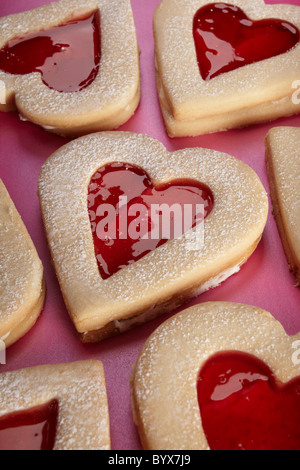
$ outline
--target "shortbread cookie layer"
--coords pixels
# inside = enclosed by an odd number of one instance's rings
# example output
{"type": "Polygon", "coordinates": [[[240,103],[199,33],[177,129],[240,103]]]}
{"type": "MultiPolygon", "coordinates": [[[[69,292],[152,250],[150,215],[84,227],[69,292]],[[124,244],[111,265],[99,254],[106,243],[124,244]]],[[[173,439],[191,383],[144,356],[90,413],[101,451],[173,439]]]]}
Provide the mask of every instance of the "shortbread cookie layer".
{"type": "MultiPolygon", "coordinates": [[[[163,0],[156,10],[154,20],[155,52],[158,93],[167,130],[171,137],[182,136],[189,136],[226,130],[231,128],[242,127],[259,122],[269,121],[284,116],[299,113],[300,105],[293,102],[292,97],[294,92],[293,85],[298,80],[300,72],[299,66],[300,44],[283,54],[245,66],[230,72],[224,73],[210,80],[204,80],[200,74],[193,35],[193,17],[200,8],[211,3],[206,0],[163,0]]],[[[234,0],[226,3],[239,7],[254,21],[271,18],[277,18],[291,23],[300,30],[300,7],[288,5],[265,5],[264,0],[234,0]]]]}
{"type": "Polygon", "coordinates": [[[197,393],[197,381],[201,370],[206,362],[216,354],[223,352],[236,352],[247,353],[264,362],[273,372],[275,379],[285,384],[300,376],[299,366],[295,358],[295,344],[299,342],[300,335],[292,337],[288,336],[281,325],[267,312],[252,306],[222,302],[211,302],[195,306],[176,315],[165,322],[154,332],[143,347],[131,378],[133,414],[144,448],[152,450],[209,450],[199,408],[197,393]]]}
{"type": "Polygon", "coordinates": [[[39,194],[42,212],[49,245],[58,278],[68,311],[82,340],[86,342],[97,341],[124,331],[173,309],[198,293],[214,287],[238,271],[257,246],[265,226],[268,212],[268,202],[266,193],[259,179],[253,170],[239,160],[225,154],[200,148],[186,149],[171,153],[167,152],[161,143],[145,135],[129,133],[107,132],[83,137],[63,147],[48,159],[41,171],[39,182],[39,194]],[[112,162],[126,163],[140,167],[148,174],[155,185],[179,178],[191,178],[208,186],[214,195],[214,208],[204,222],[204,244],[193,246],[191,242],[192,230],[154,250],[138,261],[125,267],[105,281],[99,274],[87,204],[88,188],[92,177],[98,169],[112,162]]]}
{"type": "Polygon", "coordinates": [[[110,442],[109,420],[104,371],[100,361],[83,361],[77,363],[41,366],[0,374],[0,398],[0,418],[11,413],[26,411],[49,403],[54,400],[57,402],[58,407],[57,426],[54,450],[110,450],[110,442]]]}
{"type": "Polygon", "coordinates": [[[35,31],[48,29],[99,10],[101,26],[101,58],[99,71],[94,81],[86,88],[77,92],[64,93],[51,89],[42,81],[41,74],[37,72],[26,75],[14,75],[0,71],[0,80],[4,82],[6,90],[6,105],[0,105],[0,109],[5,111],[17,108],[23,119],[31,121],[43,127],[48,131],[67,136],[76,136],[95,131],[113,129],[118,127],[129,119],[137,108],[140,98],[140,87],[139,54],[133,17],[129,0],[85,0],[78,5],[78,0],[61,0],[27,12],[8,16],[0,19],[0,49],[4,47],[10,40],[35,31]]]}
{"type": "Polygon", "coordinates": [[[7,347],[15,342],[26,333],[35,323],[42,310],[44,302],[46,290],[42,265],[33,243],[2,181],[0,179],[0,265],[1,269],[0,288],[0,340],[4,341],[7,347]]]}
{"type": "Polygon", "coordinates": [[[299,188],[300,178],[300,160],[299,156],[300,140],[300,130],[297,128],[285,127],[272,128],[266,138],[266,159],[274,214],[290,269],[295,275],[300,286],[300,192],[299,188]]]}

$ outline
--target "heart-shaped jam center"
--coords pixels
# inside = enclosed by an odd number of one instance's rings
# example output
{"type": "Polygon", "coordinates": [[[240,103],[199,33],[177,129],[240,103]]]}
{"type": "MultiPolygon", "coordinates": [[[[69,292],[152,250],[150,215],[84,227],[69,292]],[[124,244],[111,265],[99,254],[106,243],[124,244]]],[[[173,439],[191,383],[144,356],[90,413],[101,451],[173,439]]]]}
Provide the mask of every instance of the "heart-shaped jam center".
{"type": "Polygon", "coordinates": [[[256,62],[271,58],[289,51],[299,42],[300,36],[298,28],[288,22],[277,19],[264,19],[260,21],[252,21],[238,6],[221,3],[207,5],[199,9],[194,17],[193,31],[199,68],[203,80],[209,80],[219,75],[256,62]]]}
{"type": "Polygon", "coordinates": [[[195,180],[189,179],[178,179],[155,186],[146,172],[141,168],[133,165],[122,163],[113,163],[100,168],[94,175],[90,183],[88,193],[88,206],[94,242],[96,256],[100,273],[103,279],[107,279],[121,269],[139,260],[168,241],[181,236],[187,231],[199,225],[213,208],[213,194],[207,186],[195,180]]]}
{"type": "Polygon", "coordinates": [[[100,14],[98,10],[87,17],[76,19],[50,29],[37,32],[29,33],[24,36],[10,40],[0,52],[0,70],[15,75],[23,75],[35,72],[40,72],[44,83],[50,88],[60,92],[75,92],[85,89],[94,81],[99,71],[101,55],[100,22],[100,14]]]}
{"type": "Polygon", "coordinates": [[[239,352],[222,352],[210,358],[200,372],[198,383],[198,398],[203,428],[209,445],[212,450],[300,450],[300,377],[286,384],[278,383],[269,367],[263,362],[251,355],[239,352]]]}
{"type": "Polygon", "coordinates": [[[58,417],[58,403],[55,399],[44,405],[27,410],[11,413],[0,417],[0,450],[53,450],[55,445],[58,417]]]}

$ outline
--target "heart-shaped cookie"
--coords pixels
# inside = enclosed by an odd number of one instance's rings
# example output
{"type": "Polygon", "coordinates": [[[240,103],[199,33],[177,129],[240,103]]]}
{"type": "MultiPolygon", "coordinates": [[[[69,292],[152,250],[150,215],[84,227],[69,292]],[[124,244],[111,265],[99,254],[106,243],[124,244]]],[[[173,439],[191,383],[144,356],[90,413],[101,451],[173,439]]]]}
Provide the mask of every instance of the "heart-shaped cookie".
{"type": "MultiPolygon", "coordinates": [[[[39,194],[44,222],[49,244],[57,275],[69,313],[83,341],[96,341],[126,330],[174,308],[193,296],[218,284],[236,272],[256,248],[266,224],[268,209],[267,195],[259,179],[253,170],[237,159],[215,151],[197,148],[168,153],[161,143],[145,135],[119,132],[106,132],[90,135],[76,140],[63,147],[47,160],[42,169],[39,181],[39,194]],[[87,199],[89,184],[98,170],[114,163],[138,167],[147,174],[155,186],[168,183],[173,180],[191,179],[208,187],[214,198],[213,208],[205,221],[147,254],[137,261],[128,265],[105,280],[100,276],[95,250],[87,199]]],[[[103,214],[108,208],[100,203],[99,210],[103,214]]],[[[121,190],[119,182],[115,191],[121,190]]]]}
{"type": "Polygon", "coordinates": [[[154,17],[155,56],[158,94],[167,130],[171,137],[196,135],[220,131],[266,121],[300,112],[300,104],[293,103],[292,96],[294,92],[293,85],[300,75],[300,7],[288,5],[266,5],[263,0],[235,0],[224,3],[217,2],[213,3],[209,0],[184,0],[179,3],[175,0],[163,0],[157,8],[154,17]]]}
{"type": "Polygon", "coordinates": [[[144,448],[154,450],[216,450],[220,449],[231,450],[246,449],[253,450],[300,450],[299,422],[300,414],[300,373],[299,362],[295,357],[295,346],[299,341],[300,336],[291,337],[286,334],[282,326],[267,312],[253,306],[222,302],[210,302],[195,306],[176,315],[161,325],[148,340],[142,350],[131,379],[133,412],[144,448]]]}
{"type": "Polygon", "coordinates": [[[17,108],[22,118],[33,122],[52,132],[67,136],[76,136],[95,131],[111,129],[118,127],[130,118],[139,104],[140,94],[139,54],[135,29],[130,0],[85,0],[79,3],[75,0],[60,0],[30,11],[5,17],[0,19],[0,81],[4,83],[6,92],[4,104],[0,104],[0,110],[8,111],[17,108]]]}
{"type": "Polygon", "coordinates": [[[6,348],[14,343],[24,335],[32,328],[40,314],[44,304],[46,289],[42,265],[33,243],[21,218],[3,183],[0,178],[0,268],[1,272],[0,281],[0,343],[4,341],[6,348]]]}

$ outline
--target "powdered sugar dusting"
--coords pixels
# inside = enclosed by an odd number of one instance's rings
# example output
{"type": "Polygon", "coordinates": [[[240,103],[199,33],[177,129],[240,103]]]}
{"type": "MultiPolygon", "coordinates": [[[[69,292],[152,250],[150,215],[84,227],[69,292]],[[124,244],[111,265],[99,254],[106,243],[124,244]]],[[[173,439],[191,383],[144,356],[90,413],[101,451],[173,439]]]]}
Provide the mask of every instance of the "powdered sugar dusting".
{"type": "Polygon", "coordinates": [[[110,446],[108,411],[105,384],[102,363],[94,361],[86,361],[77,363],[49,366],[44,366],[1,374],[0,379],[1,395],[0,416],[15,411],[24,410],[47,403],[54,399],[59,401],[59,421],[55,446],[55,450],[109,450],[110,446]]]}

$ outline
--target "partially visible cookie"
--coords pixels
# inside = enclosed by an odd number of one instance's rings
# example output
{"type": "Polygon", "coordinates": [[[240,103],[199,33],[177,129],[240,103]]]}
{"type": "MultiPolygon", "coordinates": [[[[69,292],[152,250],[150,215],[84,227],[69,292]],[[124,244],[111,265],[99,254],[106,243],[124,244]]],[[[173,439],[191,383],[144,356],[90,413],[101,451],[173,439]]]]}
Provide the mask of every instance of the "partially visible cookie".
{"type": "Polygon", "coordinates": [[[192,136],[248,126],[255,123],[268,121],[300,112],[300,104],[293,103],[292,96],[294,92],[293,85],[299,78],[300,70],[300,7],[291,5],[266,5],[263,0],[234,0],[226,2],[213,2],[209,0],[163,0],[157,7],[154,18],[155,57],[158,94],[167,131],[170,137],[192,136]]]}
{"type": "Polygon", "coordinates": [[[278,127],[270,130],[266,138],[266,158],[273,210],[284,249],[291,272],[296,276],[298,285],[300,285],[300,129],[291,127],[278,127]]]}
{"type": "Polygon", "coordinates": [[[104,371],[101,361],[83,361],[68,364],[48,365],[34,367],[0,374],[0,450],[110,450],[110,442],[109,419],[104,371]]]}
{"type": "Polygon", "coordinates": [[[2,181],[0,179],[0,270],[1,274],[0,279],[0,340],[4,341],[6,347],[10,346],[29,331],[35,323],[40,314],[44,304],[46,289],[42,264],[39,258],[35,247],[20,216],[15,207],[2,181]]]}
{"type": "Polygon", "coordinates": [[[114,129],[125,123],[134,113],[140,101],[140,84],[139,51],[130,0],[60,0],[29,11],[0,18],[0,81],[5,87],[5,95],[0,102],[0,110],[6,111],[17,109],[24,120],[28,120],[51,132],[66,136],[77,136],[96,131],[114,129]]]}
{"type": "Polygon", "coordinates": [[[148,339],[141,352],[132,374],[131,381],[133,415],[144,448],[152,450],[206,450],[263,449],[300,448],[299,424],[300,414],[300,374],[299,361],[295,356],[295,345],[299,344],[300,335],[289,337],[281,325],[267,312],[253,306],[224,302],[209,302],[192,307],[172,317],[161,325],[148,339]]]}

